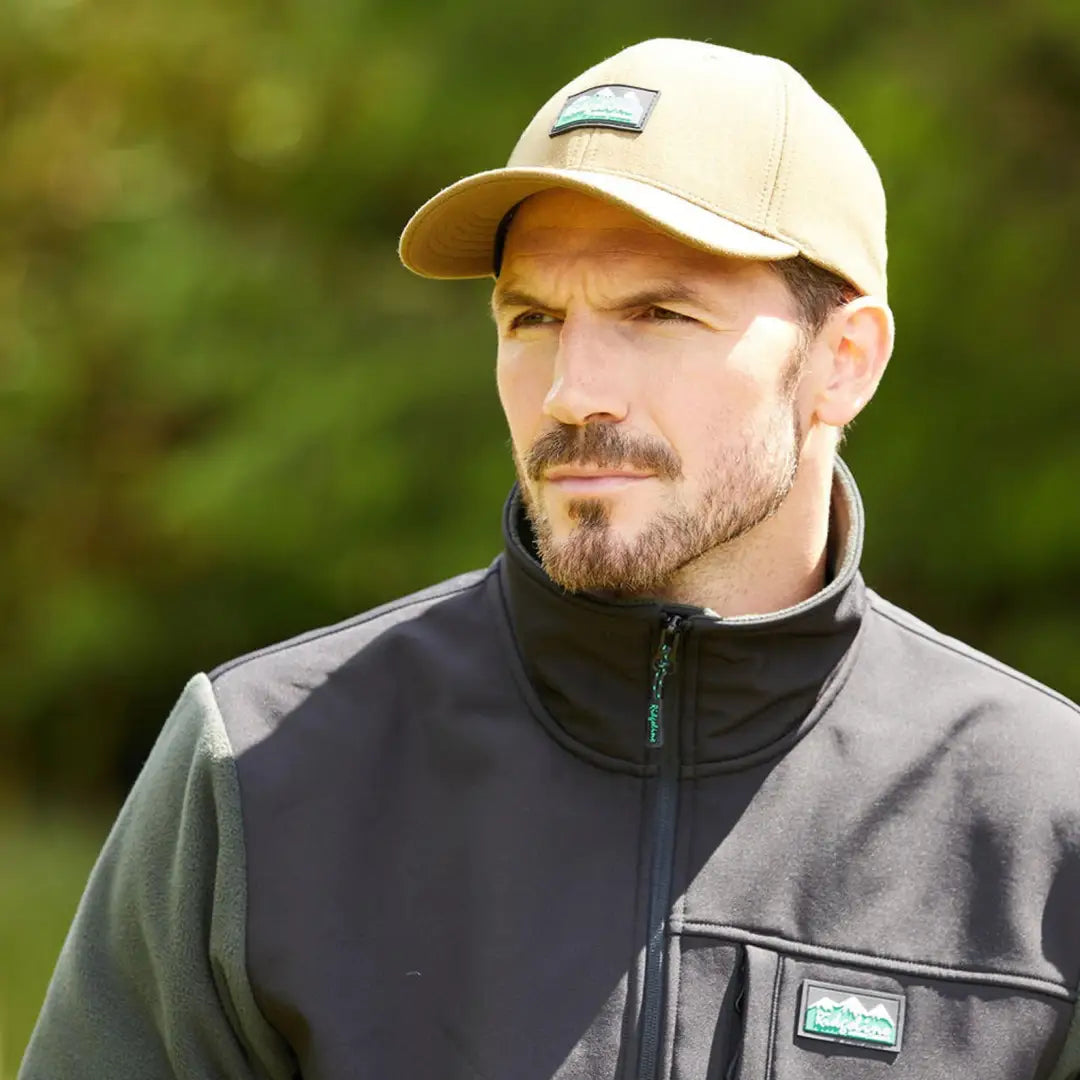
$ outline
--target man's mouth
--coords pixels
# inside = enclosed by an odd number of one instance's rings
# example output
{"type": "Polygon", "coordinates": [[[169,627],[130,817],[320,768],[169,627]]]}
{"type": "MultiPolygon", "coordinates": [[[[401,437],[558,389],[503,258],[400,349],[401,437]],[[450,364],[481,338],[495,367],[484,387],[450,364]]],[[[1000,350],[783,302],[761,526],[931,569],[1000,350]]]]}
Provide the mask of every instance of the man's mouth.
{"type": "Polygon", "coordinates": [[[636,484],[654,477],[654,473],[631,469],[594,468],[581,466],[560,466],[545,472],[544,480],[567,495],[580,495],[605,493],[636,484]]]}

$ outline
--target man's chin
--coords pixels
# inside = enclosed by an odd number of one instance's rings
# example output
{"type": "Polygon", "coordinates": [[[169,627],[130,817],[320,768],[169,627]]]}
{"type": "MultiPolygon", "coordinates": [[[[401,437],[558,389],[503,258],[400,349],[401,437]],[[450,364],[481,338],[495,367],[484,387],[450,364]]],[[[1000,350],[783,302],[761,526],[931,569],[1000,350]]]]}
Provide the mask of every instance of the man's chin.
{"type": "Polygon", "coordinates": [[[542,564],[553,581],[570,591],[636,595],[656,588],[660,579],[667,576],[665,553],[654,544],[643,544],[641,532],[627,532],[607,527],[583,527],[579,525],[569,531],[543,536],[539,545],[542,564]]]}
{"type": "Polygon", "coordinates": [[[552,550],[559,550],[586,545],[614,553],[633,550],[645,530],[642,525],[631,522],[623,522],[608,512],[601,521],[599,516],[586,520],[567,520],[563,515],[554,521],[548,535],[552,550]]]}

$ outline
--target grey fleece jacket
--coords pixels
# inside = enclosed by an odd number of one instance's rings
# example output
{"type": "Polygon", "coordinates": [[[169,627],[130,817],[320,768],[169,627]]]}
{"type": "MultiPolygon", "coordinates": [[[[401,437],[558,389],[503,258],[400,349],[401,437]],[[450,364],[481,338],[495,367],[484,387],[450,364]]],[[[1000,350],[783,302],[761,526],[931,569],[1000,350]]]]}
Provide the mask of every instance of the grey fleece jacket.
{"type": "Polygon", "coordinates": [[[759,1080],[906,1080],[1070,1080],[1080,1076],[1080,710],[1057,695],[934,630],[867,591],[857,570],[863,519],[854,483],[841,465],[834,495],[835,568],[829,585],[809,602],[768,617],[724,620],[697,609],[564,595],[541,572],[517,497],[506,507],[506,552],[491,567],[191,680],[120,814],[88,884],[20,1072],[20,1080],[250,1080],[368,1078],[403,1080],[759,1080]]]}

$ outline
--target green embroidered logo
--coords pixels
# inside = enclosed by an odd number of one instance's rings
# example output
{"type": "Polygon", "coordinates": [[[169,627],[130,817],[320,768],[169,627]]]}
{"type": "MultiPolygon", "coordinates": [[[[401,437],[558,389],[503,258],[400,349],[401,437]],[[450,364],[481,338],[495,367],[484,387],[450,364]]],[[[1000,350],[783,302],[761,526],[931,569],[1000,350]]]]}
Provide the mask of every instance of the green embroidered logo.
{"type": "Polygon", "coordinates": [[[648,712],[648,745],[655,745],[659,743],[660,725],[660,705],[654,702],[650,704],[648,712]]]}
{"type": "Polygon", "coordinates": [[[657,91],[617,84],[597,87],[569,96],[550,131],[551,136],[579,127],[603,127],[640,132],[644,127],[659,95],[657,91]]]}
{"type": "Polygon", "coordinates": [[[866,1046],[894,1052],[900,1051],[905,999],[900,995],[867,992],[862,990],[805,980],[803,984],[802,1001],[798,1034],[805,1037],[866,1046]]]}

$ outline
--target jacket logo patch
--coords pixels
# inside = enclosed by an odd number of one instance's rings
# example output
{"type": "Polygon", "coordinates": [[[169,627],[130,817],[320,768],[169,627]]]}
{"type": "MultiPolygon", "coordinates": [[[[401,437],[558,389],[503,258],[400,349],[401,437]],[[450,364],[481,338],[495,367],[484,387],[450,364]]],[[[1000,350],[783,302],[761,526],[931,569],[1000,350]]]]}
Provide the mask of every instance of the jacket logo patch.
{"type": "Polygon", "coordinates": [[[802,988],[798,1035],[808,1038],[867,1047],[895,1053],[901,1048],[905,1006],[905,998],[901,995],[872,992],[804,979],[802,988]]]}
{"type": "Polygon", "coordinates": [[[551,137],[579,127],[603,127],[638,132],[642,131],[659,95],[658,91],[620,84],[597,87],[569,96],[550,131],[551,137]]]}

